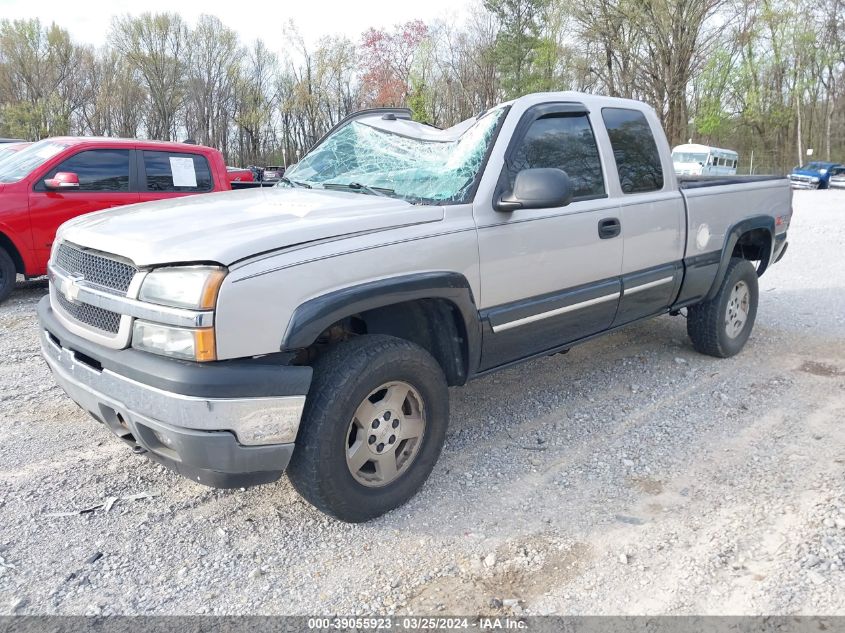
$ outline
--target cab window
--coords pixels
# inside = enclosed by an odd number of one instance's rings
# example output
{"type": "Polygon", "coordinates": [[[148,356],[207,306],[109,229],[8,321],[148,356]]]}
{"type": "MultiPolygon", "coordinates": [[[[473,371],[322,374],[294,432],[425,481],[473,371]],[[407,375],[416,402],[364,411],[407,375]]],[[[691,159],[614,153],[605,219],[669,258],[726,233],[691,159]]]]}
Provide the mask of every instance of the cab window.
{"type": "Polygon", "coordinates": [[[143,150],[143,164],[146,176],[145,181],[145,190],[155,192],[195,192],[212,191],[213,183],[209,166],[205,157],[197,154],[143,150]]]}
{"type": "Polygon", "coordinates": [[[510,186],[513,187],[516,175],[521,170],[532,168],[559,168],[568,174],[574,194],[573,200],[602,196],[606,193],[599,154],[591,125],[586,114],[570,115],[545,115],[534,121],[529,128],[508,161],[507,167],[510,186]]]}
{"type": "Polygon", "coordinates": [[[603,108],[602,115],[610,138],[622,190],[626,194],[656,191],[663,189],[664,177],[659,152],[652,131],[642,111],[619,108],[603,108]]]}
{"type": "Polygon", "coordinates": [[[128,192],[130,183],[130,151],[115,149],[96,149],[82,151],[70,157],[48,172],[45,176],[36,186],[36,190],[45,191],[46,187],[43,181],[54,177],[58,172],[68,172],[75,173],[79,180],[79,187],[61,191],[65,193],[82,191],[89,192],[128,192]]]}

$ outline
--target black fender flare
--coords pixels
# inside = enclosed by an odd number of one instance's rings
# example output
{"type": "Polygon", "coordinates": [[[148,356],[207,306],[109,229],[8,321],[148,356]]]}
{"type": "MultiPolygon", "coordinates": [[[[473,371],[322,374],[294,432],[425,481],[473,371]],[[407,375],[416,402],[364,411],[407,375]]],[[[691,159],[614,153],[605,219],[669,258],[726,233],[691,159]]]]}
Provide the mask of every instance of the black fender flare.
{"type": "Polygon", "coordinates": [[[331,325],[348,316],[404,302],[423,299],[445,299],[456,307],[462,319],[467,338],[467,375],[471,376],[477,369],[481,352],[481,322],[470,285],[465,276],[456,272],[439,271],[405,275],[367,282],[333,291],[309,300],[297,307],[291,318],[281,344],[281,351],[291,351],[307,347],[314,343],[319,335],[331,325]]]}
{"type": "Polygon", "coordinates": [[[772,250],[775,245],[775,219],[771,216],[760,215],[747,218],[731,226],[727,232],[721,255],[719,266],[713,283],[704,300],[712,300],[718,292],[727,270],[734,248],[742,235],[756,229],[762,229],[767,230],[770,236],[770,251],[761,262],[758,271],[758,276],[762,274],[768,266],[772,258],[772,250]]]}

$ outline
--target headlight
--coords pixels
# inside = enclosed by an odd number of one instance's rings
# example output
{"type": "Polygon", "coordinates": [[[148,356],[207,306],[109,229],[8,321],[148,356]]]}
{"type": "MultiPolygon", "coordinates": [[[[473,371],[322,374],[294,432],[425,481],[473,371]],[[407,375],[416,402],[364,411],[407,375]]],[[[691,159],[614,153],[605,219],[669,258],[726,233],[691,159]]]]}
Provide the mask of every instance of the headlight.
{"type": "Polygon", "coordinates": [[[820,179],[817,177],[811,177],[811,181],[814,182],[819,182],[820,179]]]}
{"type": "Polygon", "coordinates": [[[146,275],[140,290],[139,300],[168,306],[195,309],[214,309],[218,291],[225,275],[225,269],[213,266],[185,266],[183,267],[168,267],[154,270],[146,275]]]}
{"type": "Polygon", "coordinates": [[[180,359],[204,362],[216,360],[214,328],[190,329],[167,326],[136,319],[133,329],[132,344],[133,348],[180,359]]]}

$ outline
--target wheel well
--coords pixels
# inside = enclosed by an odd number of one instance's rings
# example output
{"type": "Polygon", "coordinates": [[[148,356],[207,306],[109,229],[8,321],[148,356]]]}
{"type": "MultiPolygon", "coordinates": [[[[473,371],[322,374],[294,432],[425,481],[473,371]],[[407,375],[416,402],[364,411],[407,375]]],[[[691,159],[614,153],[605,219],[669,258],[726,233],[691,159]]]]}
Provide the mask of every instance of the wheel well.
{"type": "Polygon", "coordinates": [[[757,269],[758,276],[762,275],[768,266],[771,255],[772,243],[772,236],[770,231],[764,228],[757,228],[746,232],[741,235],[734,246],[732,253],[732,257],[734,257],[758,262],[757,269]]]}
{"type": "Polygon", "coordinates": [[[411,341],[429,352],[441,367],[450,386],[461,385],[466,382],[468,369],[468,340],[465,323],[457,306],[447,299],[429,298],[397,303],[352,315],[334,323],[323,331],[312,345],[301,351],[297,357],[297,362],[310,365],[327,345],[365,334],[384,334],[411,341]]]}
{"type": "Polygon", "coordinates": [[[19,252],[12,241],[4,233],[0,232],[0,248],[6,250],[14,263],[17,271],[20,274],[25,274],[25,268],[23,260],[19,252]]]}

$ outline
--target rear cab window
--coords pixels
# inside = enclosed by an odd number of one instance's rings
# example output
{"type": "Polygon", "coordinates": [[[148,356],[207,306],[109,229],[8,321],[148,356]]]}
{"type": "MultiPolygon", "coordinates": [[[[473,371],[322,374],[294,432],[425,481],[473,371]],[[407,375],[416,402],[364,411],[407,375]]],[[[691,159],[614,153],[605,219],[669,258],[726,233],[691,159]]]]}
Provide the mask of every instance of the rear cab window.
{"type": "Polygon", "coordinates": [[[145,177],[142,181],[142,190],[150,192],[178,192],[191,193],[212,191],[213,187],[213,181],[208,161],[205,157],[199,154],[184,152],[171,152],[148,150],[142,150],[142,163],[145,177]]]}
{"type": "Polygon", "coordinates": [[[610,140],[623,193],[629,194],[658,191],[663,190],[664,178],[660,155],[650,126],[642,111],[623,108],[602,108],[602,115],[610,140]]]}

